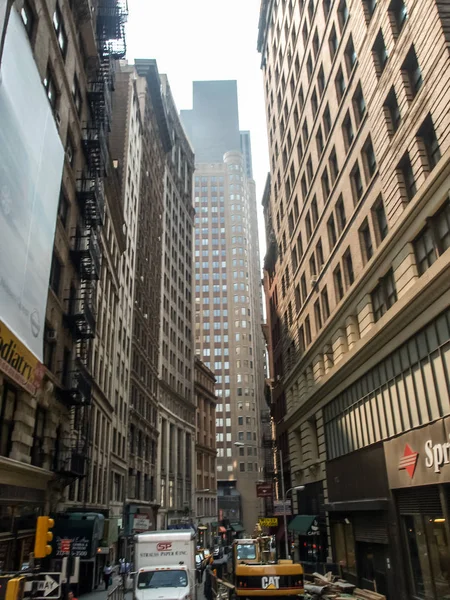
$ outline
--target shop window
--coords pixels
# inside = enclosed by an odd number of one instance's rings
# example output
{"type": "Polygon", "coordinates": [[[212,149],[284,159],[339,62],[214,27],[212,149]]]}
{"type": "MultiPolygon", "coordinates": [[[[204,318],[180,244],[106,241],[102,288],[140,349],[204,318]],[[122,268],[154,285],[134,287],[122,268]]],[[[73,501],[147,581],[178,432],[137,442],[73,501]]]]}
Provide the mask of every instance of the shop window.
{"type": "Polygon", "coordinates": [[[1,402],[0,409],[0,456],[9,456],[12,445],[12,435],[14,427],[14,416],[17,400],[17,391],[7,383],[5,383],[2,394],[0,398],[1,402]]]}
{"type": "Polygon", "coordinates": [[[450,596],[450,585],[449,568],[450,560],[449,541],[447,536],[445,519],[442,514],[424,515],[418,514],[416,515],[403,515],[402,519],[406,541],[409,563],[411,591],[414,597],[423,598],[430,600],[439,600],[450,596]]]}

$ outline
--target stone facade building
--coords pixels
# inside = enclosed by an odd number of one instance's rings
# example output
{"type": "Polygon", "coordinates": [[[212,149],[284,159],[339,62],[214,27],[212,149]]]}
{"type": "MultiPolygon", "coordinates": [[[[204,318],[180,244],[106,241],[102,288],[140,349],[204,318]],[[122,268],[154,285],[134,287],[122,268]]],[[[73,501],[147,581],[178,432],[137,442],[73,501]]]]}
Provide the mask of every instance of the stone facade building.
{"type": "Polygon", "coordinates": [[[449,37],[447,3],[436,0],[367,0],[313,1],[262,2],[258,46],[262,58],[271,167],[270,221],[265,282],[272,314],[272,353],[279,342],[283,349],[271,375],[285,390],[274,400],[287,440],[292,485],[306,485],[294,500],[295,513],[317,518],[320,527],[314,542],[292,524],[299,560],[311,562],[338,562],[347,579],[399,599],[420,595],[435,600],[449,592],[448,569],[443,566],[449,555],[447,510],[449,473],[447,466],[435,478],[426,452],[425,437],[435,446],[448,437],[449,253],[450,240],[448,99],[449,37]]]}
{"type": "Polygon", "coordinates": [[[160,436],[157,489],[160,495],[159,528],[173,527],[187,522],[188,514],[195,515],[194,495],[195,491],[194,469],[195,451],[195,407],[193,387],[194,375],[194,359],[192,278],[193,262],[193,242],[194,210],[192,200],[192,180],[194,168],[194,155],[180,121],[167,77],[161,74],[162,94],[172,147],[166,159],[164,179],[164,207],[162,223],[160,330],[159,374],[159,426],[160,436]]]}
{"type": "Polygon", "coordinates": [[[216,428],[215,423],[217,398],[215,394],[215,377],[212,371],[199,359],[195,356],[195,381],[196,425],[196,443],[195,447],[196,463],[196,492],[195,496],[196,524],[198,528],[199,544],[203,548],[211,547],[218,532],[217,491],[216,458],[217,453],[216,444],[216,428]]]}
{"type": "MultiPolygon", "coordinates": [[[[125,51],[123,28],[126,13],[119,1],[96,1],[94,13],[88,2],[71,3],[64,0],[18,0],[13,7],[21,19],[49,102],[65,153],[48,296],[43,349],[45,369],[42,383],[34,396],[17,385],[11,377],[2,373],[0,377],[0,421],[1,431],[0,506],[2,526],[0,534],[0,561],[4,569],[20,569],[33,548],[36,515],[64,510],[74,504],[94,502],[105,507],[105,497],[92,499],[88,485],[94,475],[90,458],[96,451],[92,423],[100,423],[101,404],[106,399],[94,396],[93,347],[102,338],[96,337],[98,308],[104,304],[103,287],[96,285],[102,273],[102,250],[106,252],[114,267],[121,250],[120,242],[110,240],[102,229],[107,219],[113,220],[120,233],[122,219],[115,172],[107,149],[112,87],[112,59],[122,57],[125,51]]],[[[106,419],[100,428],[97,450],[107,455],[109,442],[106,419]]],[[[102,463],[100,476],[105,477],[106,466],[102,463]]],[[[92,582],[94,569],[87,571],[92,582]]]]}
{"type": "Polygon", "coordinates": [[[166,157],[172,146],[167,116],[163,106],[160,77],[154,60],[138,60],[135,65],[137,75],[136,84],[142,130],[141,169],[135,269],[135,289],[134,294],[131,374],[128,441],[128,482],[125,511],[125,532],[128,537],[141,528],[133,526],[136,519],[145,529],[155,529],[158,505],[158,494],[156,489],[158,432],[158,364],[160,343],[161,264],[164,203],[164,180],[166,157]]]}
{"type": "Polygon", "coordinates": [[[235,81],[194,82],[194,99],[192,111],[182,111],[181,115],[196,155],[196,168],[194,184],[194,205],[196,210],[195,255],[195,338],[197,354],[215,374],[218,403],[216,408],[218,501],[219,518],[235,525],[234,532],[252,534],[261,505],[256,497],[256,482],[261,476],[262,462],[260,424],[260,406],[264,399],[264,343],[261,328],[261,296],[255,186],[252,178],[250,138],[248,132],[239,132],[237,85],[235,81]]]}

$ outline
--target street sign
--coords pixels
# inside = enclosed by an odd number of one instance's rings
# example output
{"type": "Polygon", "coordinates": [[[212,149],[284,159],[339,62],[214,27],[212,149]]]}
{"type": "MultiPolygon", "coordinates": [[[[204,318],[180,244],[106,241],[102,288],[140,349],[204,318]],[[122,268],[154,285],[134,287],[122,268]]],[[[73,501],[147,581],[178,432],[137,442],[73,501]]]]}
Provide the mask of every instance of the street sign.
{"type": "Polygon", "coordinates": [[[290,501],[282,502],[284,501],[274,501],[273,506],[273,514],[276,516],[283,516],[285,513],[288,517],[292,514],[291,503],[290,501]]]}
{"type": "Polygon", "coordinates": [[[257,497],[260,498],[272,498],[273,496],[273,487],[272,483],[257,483],[256,486],[257,497]]]}
{"type": "Polygon", "coordinates": [[[34,600],[58,600],[61,596],[61,573],[39,573],[31,577],[33,578],[28,579],[25,585],[25,591],[24,595],[25,597],[33,595],[34,600]]]}
{"type": "Polygon", "coordinates": [[[272,518],[259,518],[259,525],[262,527],[274,527],[278,526],[278,518],[274,517],[270,517],[272,518]]]}

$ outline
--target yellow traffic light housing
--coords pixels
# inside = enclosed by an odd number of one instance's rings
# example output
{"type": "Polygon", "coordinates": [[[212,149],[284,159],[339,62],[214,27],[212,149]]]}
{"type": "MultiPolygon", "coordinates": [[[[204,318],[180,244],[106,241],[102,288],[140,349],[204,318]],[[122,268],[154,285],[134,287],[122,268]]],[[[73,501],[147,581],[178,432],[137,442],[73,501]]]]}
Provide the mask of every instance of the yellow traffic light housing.
{"type": "Polygon", "coordinates": [[[22,600],[24,595],[25,585],[26,578],[22,576],[20,577],[13,578],[8,581],[6,592],[5,600],[22,600]]]}
{"type": "Polygon", "coordinates": [[[54,520],[46,516],[42,516],[37,519],[36,537],[35,538],[34,554],[35,558],[44,558],[52,553],[52,548],[49,544],[53,539],[53,534],[50,530],[55,524],[54,520]]]}

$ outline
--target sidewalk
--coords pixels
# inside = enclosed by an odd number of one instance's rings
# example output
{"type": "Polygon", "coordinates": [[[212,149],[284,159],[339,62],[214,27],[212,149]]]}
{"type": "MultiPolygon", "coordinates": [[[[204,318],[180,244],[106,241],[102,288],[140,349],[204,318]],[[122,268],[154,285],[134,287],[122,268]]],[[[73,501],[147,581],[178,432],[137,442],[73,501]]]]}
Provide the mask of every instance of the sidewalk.
{"type": "MultiPolygon", "coordinates": [[[[109,593],[117,586],[121,583],[121,575],[114,574],[112,583],[106,591],[103,583],[95,590],[91,592],[83,594],[79,596],[83,600],[107,600],[109,593]]],[[[126,591],[131,591],[130,589],[126,591]]]]}

